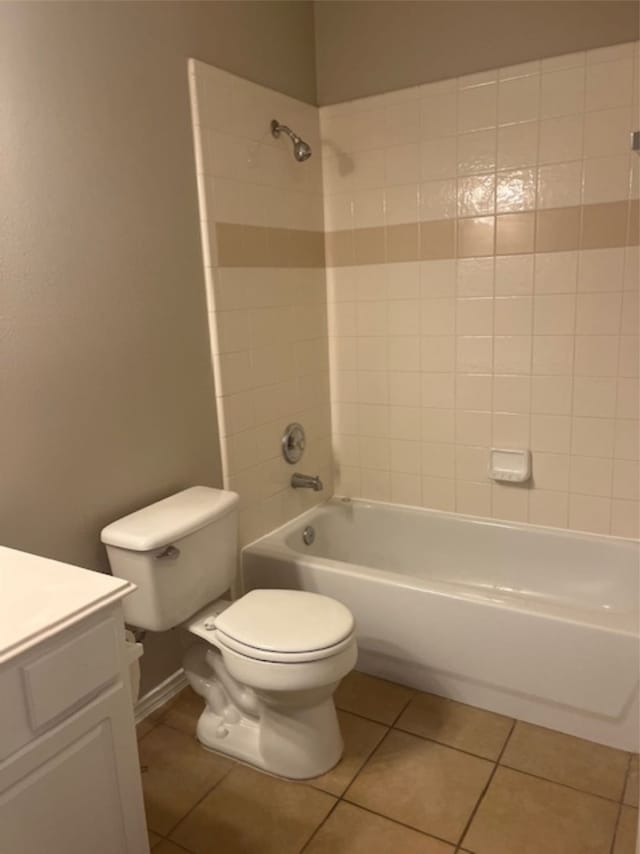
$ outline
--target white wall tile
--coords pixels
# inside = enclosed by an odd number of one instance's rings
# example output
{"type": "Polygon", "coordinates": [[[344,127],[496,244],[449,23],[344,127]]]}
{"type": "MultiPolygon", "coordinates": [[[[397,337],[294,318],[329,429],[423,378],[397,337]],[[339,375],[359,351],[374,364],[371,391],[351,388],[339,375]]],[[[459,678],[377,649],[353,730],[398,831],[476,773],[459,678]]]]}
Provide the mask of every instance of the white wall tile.
{"type": "Polygon", "coordinates": [[[584,140],[584,157],[594,157],[616,155],[628,153],[629,145],[629,134],[632,129],[632,117],[630,108],[615,108],[585,113],[584,140]]]}
{"type": "Polygon", "coordinates": [[[589,64],[586,71],[586,110],[597,110],[630,105],[632,99],[633,63],[631,58],[626,58],[604,63],[597,63],[589,64]]]}
{"type": "Polygon", "coordinates": [[[540,164],[563,162],[581,159],[583,152],[583,119],[582,114],[545,119],[540,122],[539,160],[540,164]]]}
{"type": "Polygon", "coordinates": [[[554,253],[538,253],[535,257],[535,294],[570,293],[577,291],[578,257],[578,252],[558,252],[554,253]]]}
{"type": "Polygon", "coordinates": [[[497,85],[494,81],[484,84],[462,89],[458,92],[458,130],[462,132],[494,127],[497,121],[497,85]]]}
{"type": "Polygon", "coordinates": [[[540,75],[536,73],[527,76],[504,80],[500,80],[498,95],[498,121],[500,125],[536,120],[539,116],[540,104],[540,75]]]}
{"type": "Polygon", "coordinates": [[[582,160],[541,166],[538,172],[538,192],[537,203],[539,208],[550,208],[576,206],[580,204],[582,195],[582,179],[583,165],[582,160]]]}
{"type": "Polygon", "coordinates": [[[495,129],[489,129],[462,134],[457,137],[457,174],[462,175],[467,175],[486,172],[496,168],[497,148],[497,133],[495,129]]]}
{"type": "Polygon", "coordinates": [[[548,118],[579,113],[584,109],[585,77],[585,71],[583,66],[579,65],[575,67],[570,67],[542,74],[541,83],[541,118],[548,118]]]}
{"type": "Polygon", "coordinates": [[[536,164],[538,159],[539,122],[529,122],[499,127],[497,134],[497,167],[501,169],[528,166],[536,164]]]}
{"type": "Polygon", "coordinates": [[[495,295],[526,295],[532,293],[534,281],[534,255],[514,255],[510,256],[500,256],[495,259],[495,295]]]}
{"type": "MultiPolygon", "coordinates": [[[[610,532],[624,537],[637,534],[638,503],[630,467],[638,458],[638,249],[624,248],[416,262],[327,271],[330,318],[333,393],[349,399],[332,405],[340,481],[354,494],[538,524],[610,532]],[[533,481],[529,488],[494,486],[486,479],[489,443],[533,448],[533,481]]],[[[328,229],[341,230],[364,224],[386,225],[620,201],[640,192],[639,170],[627,147],[631,128],[632,48],[624,45],[558,57],[378,96],[323,110],[325,219],[328,229]],[[339,144],[351,160],[339,159],[334,146],[339,144]]],[[[283,223],[293,210],[304,217],[303,198],[282,195],[276,200],[248,191],[228,201],[257,218],[260,205],[283,223]]],[[[224,152],[236,181],[248,173],[229,146],[224,152]]],[[[223,285],[227,308],[244,309],[243,297],[223,285]]],[[[295,357],[313,367],[319,357],[306,345],[295,357]]],[[[287,162],[286,181],[297,174],[287,162]]]]}

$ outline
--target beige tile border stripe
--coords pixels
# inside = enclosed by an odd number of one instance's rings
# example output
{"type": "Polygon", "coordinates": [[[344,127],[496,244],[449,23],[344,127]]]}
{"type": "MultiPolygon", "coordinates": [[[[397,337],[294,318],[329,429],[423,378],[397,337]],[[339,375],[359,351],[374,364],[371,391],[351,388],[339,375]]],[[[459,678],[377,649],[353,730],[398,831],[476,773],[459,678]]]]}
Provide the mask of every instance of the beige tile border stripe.
{"type": "Polygon", "coordinates": [[[638,200],[607,203],[469,218],[428,221],[412,224],[331,232],[325,234],[327,266],[342,266],[418,260],[429,260],[589,249],[611,248],[639,244],[638,200]]]}
{"type": "Polygon", "coordinates": [[[379,227],[323,232],[216,223],[218,265],[233,267],[303,267],[344,266],[424,260],[608,248],[636,245],[640,242],[639,201],[633,200],[468,218],[448,219],[379,227]]]}
{"type": "Polygon", "coordinates": [[[218,222],[216,226],[218,266],[241,267],[323,267],[325,262],[324,241],[324,233],[320,231],[311,231],[243,225],[218,222]]]}

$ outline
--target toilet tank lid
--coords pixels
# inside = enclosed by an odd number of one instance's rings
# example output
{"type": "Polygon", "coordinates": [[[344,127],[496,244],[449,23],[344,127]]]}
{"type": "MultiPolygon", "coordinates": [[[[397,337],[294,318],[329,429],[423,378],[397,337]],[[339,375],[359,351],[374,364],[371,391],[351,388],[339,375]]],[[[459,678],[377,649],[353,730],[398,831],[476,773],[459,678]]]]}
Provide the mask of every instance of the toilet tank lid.
{"type": "Polygon", "coordinates": [[[147,551],[162,547],[201,528],[210,523],[225,516],[237,508],[239,496],[234,492],[201,486],[195,486],[170,496],[132,513],[106,526],[101,532],[101,540],[104,544],[134,551],[147,551]]]}

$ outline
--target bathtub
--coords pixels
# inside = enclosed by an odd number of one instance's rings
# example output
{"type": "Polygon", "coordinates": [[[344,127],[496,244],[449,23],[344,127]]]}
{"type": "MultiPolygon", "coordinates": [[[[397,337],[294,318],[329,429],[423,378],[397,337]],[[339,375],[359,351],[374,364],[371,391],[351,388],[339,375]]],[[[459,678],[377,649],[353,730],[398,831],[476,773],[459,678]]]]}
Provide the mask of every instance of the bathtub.
{"type": "Polygon", "coordinates": [[[334,597],[351,608],[357,623],[360,670],[440,695],[625,750],[638,751],[638,690],[640,667],[638,611],[639,592],[638,545],[632,541],[482,519],[375,502],[333,498],[243,549],[243,581],[246,589],[279,587],[314,591],[334,597]],[[302,532],[312,526],[314,541],[306,546],[302,532]]]}

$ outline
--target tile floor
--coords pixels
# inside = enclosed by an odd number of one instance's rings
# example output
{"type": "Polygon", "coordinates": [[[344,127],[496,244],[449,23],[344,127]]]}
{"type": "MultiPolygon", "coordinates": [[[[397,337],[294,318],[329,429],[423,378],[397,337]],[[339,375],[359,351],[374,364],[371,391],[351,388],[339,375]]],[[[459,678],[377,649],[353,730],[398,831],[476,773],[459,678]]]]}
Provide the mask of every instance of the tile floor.
{"type": "Polygon", "coordinates": [[[298,784],[274,778],[201,748],[194,739],[195,724],[203,703],[189,688],[139,726],[139,749],[152,854],[429,854],[634,854],[638,811],[638,757],[354,672],[342,684],[335,696],[346,745],[344,757],[337,767],[317,779],[298,784]]]}

